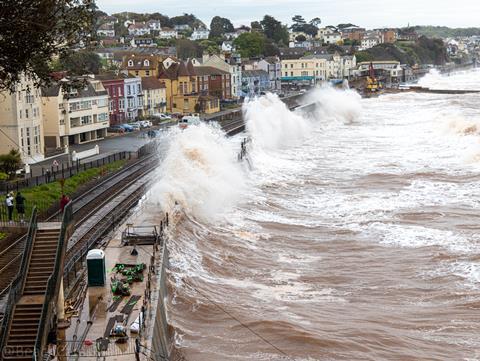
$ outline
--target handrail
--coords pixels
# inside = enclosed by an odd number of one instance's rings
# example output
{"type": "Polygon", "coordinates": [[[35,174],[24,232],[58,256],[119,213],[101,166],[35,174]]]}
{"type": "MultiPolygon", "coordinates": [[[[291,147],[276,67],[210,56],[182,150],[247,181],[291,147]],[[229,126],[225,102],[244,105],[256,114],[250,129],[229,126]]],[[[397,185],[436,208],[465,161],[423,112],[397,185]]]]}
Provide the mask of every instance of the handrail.
{"type": "Polygon", "coordinates": [[[2,353],[5,348],[12,315],[14,307],[19,300],[23,293],[23,290],[27,274],[28,267],[33,246],[33,241],[37,227],[37,210],[34,206],[31,216],[26,240],[20,268],[17,277],[11,282],[8,293],[9,292],[1,328],[2,332],[0,338],[0,349],[2,353]]]}
{"type": "Polygon", "coordinates": [[[67,231],[73,220],[73,214],[72,203],[71,201],[65,206],[64,210],[62,224],[58,242],[54,268],[52,274],[48,279],[42,311],[37,333],[33,356],[33,361],[43,359],[43,356],[45,345],[50,328],[48,324],[49,320],[51,320],[52,313],[55,307],[55,302],[58,295],[58,291],[63,277],[63,273],[61,270],[65,253],[65,244],[68,239],[67,231]]]}

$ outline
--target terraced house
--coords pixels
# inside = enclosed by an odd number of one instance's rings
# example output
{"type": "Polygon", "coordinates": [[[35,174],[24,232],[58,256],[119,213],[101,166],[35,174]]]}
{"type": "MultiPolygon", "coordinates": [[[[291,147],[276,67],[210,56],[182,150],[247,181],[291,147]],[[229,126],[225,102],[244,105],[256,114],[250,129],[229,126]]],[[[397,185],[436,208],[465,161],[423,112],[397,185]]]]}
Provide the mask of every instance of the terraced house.
{"type": "Polygon", "coordinates": [[[63,79],[50,87],[42,89],[43,117],[44,123],[45,143],[47,147],[56,148],[62,148],[71,144],[79,144],[97,140],[105,137],[109,126],[109,99],[108,94],[100,80],[87,77],[86,78],[70,79],[63,79]]]}
{"type": "Polygon", "coordinates": [[[126,70],[130,75],[143,77],[158,76],[159,63],[164,60],[163,58],[158,56],[152,55],[146,55],[133,54],[124,57],[123,60],[122,69],[126,70]]]}
{"type": "Polygon", "coordinates": [[[126,119],[125,108],[124,83],[124,79],[127,75],[122,74],[108,73],[103,73],[94,77],[101,81],[108,94],[109,98],[109,117],[111,125],[116,125],[124,123],[126,119]]]}
{"type": "Polygon", "coordinates": [[[155,77],[143,77],[142,80],[142,87],[144,94],[143,115],[152,115],[156,113],[161,113],[166,111],[166,88],[165,84],[155,77]]]}
{"type": "Polygon", "coordinates": [[[124,87],[125,105],[125,109],[126,119],[130,120],[134,120],[138,117],[142,115],[143,111],[143,95],[141,79],[142,78],[130,75],[126,75],[124,78],[124,87]]]}
{"type": "Polygon", "coordinates": [[[198,77],[192,61],[185,62],[181,61],[179,62],[173,62],[169,64],[161,64],[159,78],[165,85],[167,102],[166,109],[169,112],[186,114],[193,113],[205,113],[210,114],[220,110],[219,98],[208,94],[204,95],[199,94],[198,77]]]}

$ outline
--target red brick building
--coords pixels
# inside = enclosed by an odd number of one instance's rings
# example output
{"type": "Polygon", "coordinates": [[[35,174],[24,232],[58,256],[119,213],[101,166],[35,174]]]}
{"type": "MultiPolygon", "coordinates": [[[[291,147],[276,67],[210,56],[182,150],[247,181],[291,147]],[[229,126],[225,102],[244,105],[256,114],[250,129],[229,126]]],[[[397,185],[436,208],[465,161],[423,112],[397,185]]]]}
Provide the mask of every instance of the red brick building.
{"type": "Polygon", "coordinates": [[[101,81],[109,96],[109,111],[110,125],[115,125],[124,123],[126,118],[125,113],[125,106],[124,83],[124,77],[121,75],[117,75],[113,73],[107,73],[105,74],[98,75],[95,77],[101,81]]]}
{"type": "Polygon", "coordinates": [[[223,100],[232,98],[231,89],[231,77],[230,73],[213,67],[207,66],[197,66],[194,68],[197,79],[197,90],[199,94],[204,95],[208,95],[212,96],[217,97],[223,100]]]}

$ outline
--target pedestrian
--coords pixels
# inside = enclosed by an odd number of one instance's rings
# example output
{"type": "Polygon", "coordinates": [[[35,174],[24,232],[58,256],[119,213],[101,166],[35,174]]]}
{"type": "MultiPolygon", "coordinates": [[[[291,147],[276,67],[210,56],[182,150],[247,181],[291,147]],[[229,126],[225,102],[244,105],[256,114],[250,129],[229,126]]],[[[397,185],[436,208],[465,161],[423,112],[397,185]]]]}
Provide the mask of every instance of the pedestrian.
{"type": "Polygon", "coordinates": [[[14,198],[12,193],[11,192],[7,194],[6,201],[5,201],[6,203],[8,215],[9,222],[12,222],[13,220],[14,202],[14,198]]]}
{"type": "Polygon", "coordinates": [[[45,176],[46,183],[49,183],[50,181],[51,174],[50,169],[46,169],[45,176]]]}
{"type": "Polygon", "coordinates": [[[16,209],[22,223],[24,222],[25,208],[25,197],[21,194],[20,190],[16,195],[15,200],[16,209]]]}
{"type": "Polygon", "coordinates": [[[60,201],[60,207],[62,212],[63,212],[65,207],[70,201],[69,197],[64,194],[63,193],[60,201]]]}

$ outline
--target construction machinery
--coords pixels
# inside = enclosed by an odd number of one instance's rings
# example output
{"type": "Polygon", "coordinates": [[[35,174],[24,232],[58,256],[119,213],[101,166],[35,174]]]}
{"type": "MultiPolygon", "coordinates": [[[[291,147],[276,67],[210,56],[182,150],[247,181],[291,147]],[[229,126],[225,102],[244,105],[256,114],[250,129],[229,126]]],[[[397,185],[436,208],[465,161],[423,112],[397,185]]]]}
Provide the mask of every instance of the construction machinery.
{"type": "Polygon", "coordinates": [[[366,79],[366,89],[367,91],[372,93],[380,91],[382,87],[380,83],[376,77],[372,61],[369,66],[369,74],[366,79]]]}

